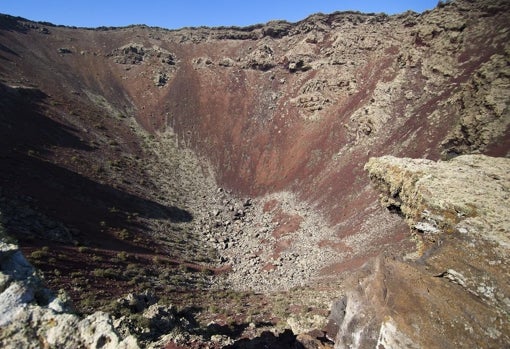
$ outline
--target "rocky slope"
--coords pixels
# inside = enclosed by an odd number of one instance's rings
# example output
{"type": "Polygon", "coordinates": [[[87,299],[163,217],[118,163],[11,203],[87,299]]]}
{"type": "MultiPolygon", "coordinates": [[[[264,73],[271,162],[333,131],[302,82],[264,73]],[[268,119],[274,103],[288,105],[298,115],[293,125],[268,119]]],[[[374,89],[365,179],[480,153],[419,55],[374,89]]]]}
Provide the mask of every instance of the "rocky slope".
{"type": "Polygon", "coordinates": [[[398,210],[407,221],[416,239],[416,253],[405,255],[383,255],[366,265],[354,281],[353,288],[344,299],[336,302],[333,319],[340,329],[335,342],[337,348],[397,347],[420,348],[467,348],[471,347],[500,348],[507,346],[510,340],[510,277],[509,271],[510,191],[510,160],[506,158],[493,158],[481,155],[464,155],[447,162],[434,162],[430,160],[386,157],[371,159],[366,166],[372,180],[380,191],[383,205],[398,210]]]}
{"type": "MultiPolygon", "coordinates": [[[[126,315],[114,299],[152,289],[167,313],[171,303],[205,329],[198,336],[210,340],[213,328],[222,327],[222,336],[248,340],[271,328],[278,333],[289,327],[297,333],[319,328],[313,340],[325,337],[323,329],[330,302],[345,292],[344,277],[380,253],[406,255],[415,248],[404,220],[380,206],[363,168],[371,156],[389,155],[439,160],[470,153],[509,157],[509,4],[505,1],[458,1],[448,2],[422,14],[410,12],[394,16],[350,12],[313,15],[297,24],[277,21],[245,28],[187,28],[172,31],[144,26],[90,29],[61,27],[8,16],[0,16],[0,169],[0,214],[7,234],[16,238],[22,251],[43,273],[50,288],[66,290],[81,313],[89,314],[99,307],[119,317],[126,315]]],[[[432,216],[415,223],[429,239],[434,229],[454,229],[432,216]]],[[[389,207],[415,220],[412,212],[394,197],[389,207]]],[[[144,343],[157,340],[165,334],[149,330],[144,343]]],[[[504,206],[490,218],[505,216],[504,206]]],[[[379,263],[382,272],[391,267],[379,263]]],[[[505,233],[493,232],[495,240],[505,233]]]]}

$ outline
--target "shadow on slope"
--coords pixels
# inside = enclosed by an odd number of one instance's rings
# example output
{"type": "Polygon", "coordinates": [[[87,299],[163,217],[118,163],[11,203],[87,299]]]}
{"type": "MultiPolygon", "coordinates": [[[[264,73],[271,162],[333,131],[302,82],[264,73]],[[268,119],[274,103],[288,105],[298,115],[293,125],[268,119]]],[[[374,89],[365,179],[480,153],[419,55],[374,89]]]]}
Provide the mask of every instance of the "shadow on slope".
{"type": "Polygon", "coordinates": [[[30,150],[45,153],[52,147],[63,147],[89,151],[94,149],[81,141],[77,134],[78,130],[55,121],[44,115],[41,105],[49,98],[45,93],[35,88],[25,87],[14,87],[8,86],[0,82],[0,121],[2,125],[0,132],[1,137],[0,142],[4,145],[0,151],[5,152],[24,151],[26,152],[30,150]]]}
{"type": "MultiPolygon", "coordinates": [[[[80,234],[69,239],[56,239],[70,242],[75,239],[105,248],[113,249],[134,250],[134,245],[130,248],[116,238],[105,233],[113,229],[140,230],[144,228],[133,217],[164,219],[178,223],[192,221],[192,215],[187,211],[174,207],[167,207],[158,203],[124,192],[107,185],[95,182],[81,175],[38,158],[18,153],[13,153],[1,160],[3,174],[0,180],[0,186],[4,188],[4,196],[9,199],[21,199],[32,207],[37,207],[38,211],[49,217],[62,221],[66,226],[76,228],[80,234]]],[[[41,227],[43,236],[31,236],[37,240],[56,240],[47,232],[43,232],[49,223],[37,221],[40,216],[25,212],[18,212],[8,209],[9,203],[4,201],[2,209],[5,218],[8,222],[7,227],[13,222],[21,223],[13,229],[20,229],[23,225],[33,234],[34,228],[41,227]],[[26,219],[34,217],[35,221],[31,221],[26,219]]]]}
{"type": "Polygon", "coordinates": [[[297,337],[291,330],[287,329],[282,333],[276,336],[273,332],[267,331],[263,332],[260,336],[252,339],[244,339],[240,340],[233,344],[225,347],[231,349],[253,349],[258,348],[281,349],[305,349],[305,346],[299,342],[296,338],[297,337]]]}
{"type": "Polygon", "coordinates": [[[28,29],[22,24],[21,25],[20,20],[23,20],[23,18],[10,16],[11,15],[0,14],[0,30],[15,31],[23,33],[26,33],[28,29]]]}
{"type": "Polygon", "coordinates": [[[24,88],[13,88],[0,83],[0,121],[3,126],[0,132],[0,161],[1,167],[0,186],[3,190],[2,195],[6,198],[0,202],[0,207],[8,232],[20,239],[25,246],[32,244],[39,245],[45,240],[54,241],[66,244],[77,241],[103,248],[135,252],[149,252],[153,244],[149,236],[144,236],[142,218],[169,220],[176,223],[190,222],[193,218],[190,212],[176,207],[168,207],[153,201],[118,189],[106,183],[99,183],[80,174],[48,161],[42,155],[51,153],[57,148],[70,148],[86,151],[95,150],[77,136],[78,130],[53,120],[44,114],[41,105],[48,97],[38,89],[24,88]],[[130,240],[139,234],[136,246],[125,240],[130,240]],[[118,232],[125,232],[119,241],[118,232]],[[62,222],[65,227],[59,227],[57,222],[62,222]],[[139,248],[140,243],[147,248],[139,248]]]}

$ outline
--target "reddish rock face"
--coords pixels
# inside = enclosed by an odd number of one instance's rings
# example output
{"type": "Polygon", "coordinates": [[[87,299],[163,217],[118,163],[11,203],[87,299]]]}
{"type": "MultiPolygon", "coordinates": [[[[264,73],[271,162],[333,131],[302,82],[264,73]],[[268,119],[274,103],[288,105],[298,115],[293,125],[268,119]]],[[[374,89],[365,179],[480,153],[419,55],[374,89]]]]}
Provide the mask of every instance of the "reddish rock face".
{"type": "MultiPolygon", "coordinates": [[[[243,194],[258,195],[283,190],[298,192],[302,198],[317,204],[332,224],[340,223],[347,207],[365,197],[366,176],[362,172],[362,166],[371,155],[387,154],[438,159],[441,155],[476,150],[505,154],[508,150],[495,147],[508,139],[508,117],[502,109],[503,122],[490,104],[463,102],[481,97],[498,83],[490,78],[479,78],[486,66],[500,66],[507,36],[491,36],[489,45],[482,33],[498,32],[507,25],[504,13],[492,17],[491,23],[472,14],[462,13],[454,5],[419,16],[410,14],[396,17],[343,14],[313,17],[292,27],[288,35],[276,38],[265,35],[262,29],[254,29],[249,33],[258,39],[241,40],[220,30],[158,33],[161,40],[147,39],[145,46],[158,45],[175,54],[176,64],[165,86],[155,89],[129,71],[121,74],[129,77],[124,81],[138,110],[137,118],[146,127],[159,131],[170,125],[178,133],[181,144],[190,146],[212,162],[220,184],[243,194]],[[476,113],[481,113],[495,132],[484,131],[480,123],[471,127],[471,139],[459,139],[455,131],[476,113]],[[291,62],[302,62],[307,69],[290,69],[291,62]],[[443,28],[436,23],[443,20],[456,23],[443,28]],[[489,132],[487,139],[479,142],[471,140],[489,132]],[[488,48],[476,51],[481,45],[488,48]]],[[[123,36],[122,30],[109,32],[108,36],[123,36]]],[[[145,68],[143,63],[131,70],[145,68]]],[[[145,35],[150,36],[151,30],[145,29],[145,35]]]]}
{"type": "MultiPolygon", "coordinates": [[[[112,106],[133,114],[142,125],[152,131],[160,131],[169,126],[175,129],[182,144],[192,147],[213,162],[220,182],[236,191],[253,195],[289,189],[302,193],[303,197],[320,203],[334,221],[340,210],[335,207],[339,196],[359,192],[366,181],[360,170],[369,155],[390,154],[438,158],[442,151],[461,151],[459,141],[448,140],[447,134],[469,110],[461,101],[464,96],[477,86],[487,90],[497,82],[488,77],[482,78],[484,67],[498,64],[497,56],[505,56],[506,35],[488,35],[501,32],[506,25],[506,13],[488,13],[482,7],[470,14],[458,11],[469,4],[461,3],[421,15],[409,14],[393,17],[344,13],[314,16],[292,26],[286,35],[271,37],[265,27],[246,29],[193,29],[166,31],[154,28],[136,27],[100,31],[52,27],[49,34],[26,27],[12,19],[4,18],[4,81],[11,83],[20,76],[47,93],[60,94],[72,100],[68,92],[82,93],[85,89],[104,97],[112,106]],[[437,24],[447,16],[449,25],[437,24]]],[[[507,149],[496,149],[495,145],[505,140],[507,123],[501,122],[502,127],[488,135],[475,150],[505,153],[507,149]]],[[[496,102],[476,103],[495,118],[505,111],[490,110],[496,102]]]]}

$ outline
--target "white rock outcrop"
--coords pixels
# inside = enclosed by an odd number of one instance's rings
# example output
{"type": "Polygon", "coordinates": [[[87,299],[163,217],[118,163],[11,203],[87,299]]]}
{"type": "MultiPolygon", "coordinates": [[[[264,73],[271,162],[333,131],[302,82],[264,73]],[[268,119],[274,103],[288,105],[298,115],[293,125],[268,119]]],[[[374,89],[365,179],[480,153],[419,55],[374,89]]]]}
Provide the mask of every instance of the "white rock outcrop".
{"type": "Polygon", "coordinates": [[[107,313],[97,312],[84,318],[72,313],[64,303],[44,287],[36,271],[25,258],[16,245],[0,241],[0,291],[0,348],[74,348],[135,349],[139,347],[136,339],[130,335],[123,337],[115,329],[112,319],[107,313]]]}

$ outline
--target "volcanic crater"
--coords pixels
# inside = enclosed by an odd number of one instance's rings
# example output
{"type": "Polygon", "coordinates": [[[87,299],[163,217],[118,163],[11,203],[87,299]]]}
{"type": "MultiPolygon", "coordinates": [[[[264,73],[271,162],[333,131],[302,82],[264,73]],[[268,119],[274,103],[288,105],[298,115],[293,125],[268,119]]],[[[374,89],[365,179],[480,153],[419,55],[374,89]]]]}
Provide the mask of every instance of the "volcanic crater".
{"type": "MultiPolygon", "coordinates": [[[[286,348],[286,331],[279,337],[267,337],[266,329],[291,329],[296,333],[319,329],[309,340],[331,348],[339,326],[326,326],[333,300],[341,298],[350,286],[344,281],[360,267],[380,255],[402,257],[415,250],[417,243],[397,204],[391,211],[379,204],[379,196],[364,168],[370,158],[387,155],[445,161],[463,154],[483,154],[494,157],[509,157],[510,151],[508,96],[510,83],[509,8],[507,1],[456,1],[446,3],[422,14],[408,12],[394,16],[348,12],[316,14],[296,23],[277,21],[246,27],[164,29],[139,25],[120,28],[71,28],[0,15],[0,221],[6,236],[14,237],[25,255],[42,273],[45,284],[53,290],[65,290],[78,313],[86,315],[100,308],[119,317],[125,314],[117,299],[131,293],[177,306],[181,315],[211,330],[198,333],[212,343],[210,332],[224,336],[212,344],[192,344],[197,347],[228,345],[227,336],[254,345],[267,340],[286,348]]],[[[139,332],[143,344],[160,339],[161,332],[139,332]]]]}

